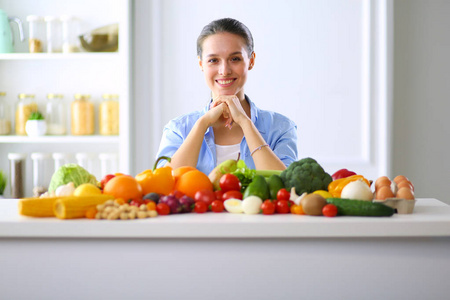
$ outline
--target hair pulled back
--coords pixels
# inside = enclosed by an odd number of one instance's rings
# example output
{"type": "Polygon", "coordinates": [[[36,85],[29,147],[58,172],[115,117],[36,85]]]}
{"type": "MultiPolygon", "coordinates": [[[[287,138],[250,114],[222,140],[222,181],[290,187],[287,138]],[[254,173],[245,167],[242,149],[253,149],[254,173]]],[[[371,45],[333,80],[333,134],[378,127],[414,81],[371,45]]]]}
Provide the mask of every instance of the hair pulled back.
{"type": "Polygon", "coordinates": [[[244,40],[247,47],[247,51],[249,56],[250,57],[254,50],[254,44],[252,35],[250,31],[244,24],[237,20],[230,18],[223,18],[221,19],[215,20],[210,23],[203,28],[197,40],[197,55],[202,59],[202,48],[204,40],[211,35],[218,33],[229,33],[241,36],[244,40]]]}

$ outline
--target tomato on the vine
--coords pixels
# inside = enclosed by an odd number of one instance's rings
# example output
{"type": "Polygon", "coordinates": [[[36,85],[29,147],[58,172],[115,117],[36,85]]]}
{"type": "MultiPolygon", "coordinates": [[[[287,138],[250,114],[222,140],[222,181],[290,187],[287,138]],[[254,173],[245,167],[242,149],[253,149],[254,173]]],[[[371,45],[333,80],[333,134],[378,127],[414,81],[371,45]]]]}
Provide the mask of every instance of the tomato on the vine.
{"type": "Polygon", "coordinates": [[[208,210],[208,206],[206,202],[202,201],[196,201],[194,207],[194,211],[197,213],[204,213],[208,210]]]}
{"type": "Polygon", "coordinates": [[[204,190],[197,191],[195,194],[194,199],[197,203],[197,201],[201,201],[205,202],[207,207],[215,200],[216,200],[216,194],[211,190],[204,189],[204,190]]]}
{"type": "Polygon", "coordinates": [[[284,188],[280,189],[277,193],[277,200],[289,200],[290,198],[290,192],[288,191],[284,188]]]}
{"type": "Polygon", "coordinates": [[[241,184],[238,177],[237,176],[233,174],[228,173],[223,175],[222,175],[219,181],[219,183],[221,190],[225,192],[233,190],[240,190],[241,188],[241,184]]]}
{"type": "Polygon", "coordinates": [[[275,213],[275,204],[270,200],[265,200],[262,204],[261,206],[262,214],[266,215],[270,215],[275,213]]]}
{"type": "Polygon", "coordinates": [[[228,199],[233,198],[237,199],[242,200],[243,196],[241,192],[237,190],[232,190],[225,192],[222,197],[223,201],[227,200],[228,199]]]}
{"type": "Polygon", "coordinates": [[[222,201],[220,200],[214,200],[211,204],[211,210],[216,213],[224,212],[223,211],[224,209],[224,205],[222,201]]]}
{"type": "Polygon", "coordinates": [[[290,212],[290,204],[288,200],[278,200],[276,203],[276,212],[281,214],[285,214],[290,212]]]}
{"type": "Polygon", "coordinates": [[[163,203],[158,203],[156,206],[156,210],[159,216],[160,215],[166,215],[170,214],[170,208],[167,204],[163,203]]]}
{"type": "Polygon", "coordinates": [[[333,204],[328,204],[324,206],[322,210],[323,215],[327,217],[335,217],[338,213],[338,208],[333,204]]]}

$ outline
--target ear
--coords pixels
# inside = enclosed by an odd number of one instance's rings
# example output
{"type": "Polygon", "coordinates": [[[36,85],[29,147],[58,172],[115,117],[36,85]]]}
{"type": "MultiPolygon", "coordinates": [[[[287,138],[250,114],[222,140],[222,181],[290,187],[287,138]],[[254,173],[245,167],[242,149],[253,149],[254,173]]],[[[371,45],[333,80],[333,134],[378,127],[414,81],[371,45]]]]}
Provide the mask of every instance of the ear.
{"type": "Polygon", "coordinates": [[[249,68],[247,69],[251,70],[254,66],[255,60],[256,55],[255,52],[252,52],[252,54],[250,58],[249,68]]]}
{"type": "Polygon", "coordinates": [[[198,59],[199,66],[201,70],[202,71],[203,71],[203,67],[201,58],[199,56],[197,57],[198,59]]]}

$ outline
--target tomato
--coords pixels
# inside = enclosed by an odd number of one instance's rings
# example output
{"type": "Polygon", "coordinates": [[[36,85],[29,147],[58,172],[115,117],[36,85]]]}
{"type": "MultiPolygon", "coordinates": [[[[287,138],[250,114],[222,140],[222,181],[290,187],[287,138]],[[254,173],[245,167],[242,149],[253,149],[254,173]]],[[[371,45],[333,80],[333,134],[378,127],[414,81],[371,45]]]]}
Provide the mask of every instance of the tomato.
{"type": "Polygon", "coordinates": [[[265,215],[271,215],[275,213],[275,204],[270,200],[265,200],[261,206],[262,213],[265,215]]]}
{"type": "Polygon", "coordinates": [[[111,179],[115,177],[115,175],[111,174],[107,174],[109,175],[105,175],[103,179],[101,180],[100,185],[101,189],[103,189],[107,182],[111,179]]]}
{"type": "Polygon", "coordinates": [[[231,190],[226,192],[225,192],[222,197],[223,201],[227,200],[228,199],[233,198],[242,200],[243,196],[241,192],[237,190],[231,190]]]}
{"type": "Polygon", "coordinates": [[[170,208],[167,204],[163,203],[158,203],[156,206],[156,210],[159,216],[160,215],[168,215],[170,212],[170,208]]]}
{"type": "Polygon", "coordinates": [[[219,200],[224,201],[222,197],[223,197],[224,192],[222,190],[218,190],[214,192],[216,197],[216,200],[219,200]]]}
{"type": "Polygon", "coordinates": [[[143,200],[139,198],[134,198],[136,199],[132,199],[129,203],[129,205],[135,206],[139,207],[140,205],[145,204],[144,200],[143,200]]]}
{"type": "Polygon", "coordinates": [[[323,215],[327,217],[334,217],[336,216],[338,212],[338,208],[333,204],[328,204],[324,206],[322,210],[323,215]]]}
{"type": "Polygon", "coordinates": [[[224,174],[220,179],[219,183],[221,190],[225,192],[233,190],[238,190],[239,192],[241,188],[241,184],[237,176],[233,174],[227,173],[228,174],[224,174]]]}
{"type": "Polygon", "coordinates": [[[290,212],[290,205],[289,201],[285,200],[278,200],[276,203],[276,212],[281,214],[285,214],[290,212]]]}
{"type": "Polygon", "coordinates": [[[277,200],[289,200],[290,198],[290,192],[288,191],[284,188],[280,189],[277,193],[277,200]]]}
{"type": "Polygon", "coordinates": [[[224,205],[222,201],[220,200],[214,200],[211,204],[211,209],[212,211],[217,213],[222,212],[223,212],[224,208],[224,205]]]}
{"type": "Polygon", "coordinates": [[[202,189],[204,190],[197,191],[195,194],[194,199],[197,203],[197,201],[202,201],[206,203],[207,207],[215,200],[216,200],[216,196],[214,192],[212,190],[206,189],[202,189]]]}
{"type": "Polygon", "coordinates": [[[305,214],[301,205],[299,205],[293,204],[292,206],[291,204],[290,210],[292,214],[303,215],[305,214]]]}
{"type": "Polygon", "coordinates": [[[206,202],[202,201],[196,201],[194,207],[194,211],[197,213],[205,213],[208,209],[208,204],[207,206],[206,202]]]}

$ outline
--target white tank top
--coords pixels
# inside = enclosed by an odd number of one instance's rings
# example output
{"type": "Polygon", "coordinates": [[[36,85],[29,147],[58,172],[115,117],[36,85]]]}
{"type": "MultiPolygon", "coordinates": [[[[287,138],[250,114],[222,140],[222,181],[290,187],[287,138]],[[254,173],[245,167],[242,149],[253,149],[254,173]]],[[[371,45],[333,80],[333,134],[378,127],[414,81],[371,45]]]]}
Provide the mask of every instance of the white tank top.
{"type": "Polygon", "coordinates": [[[239,155],[240,149],[240,144],[230,145],[217,145],[216,143],[217,164],[218,165],[224,161],[230,159],[237,159],[239,155]]]}

